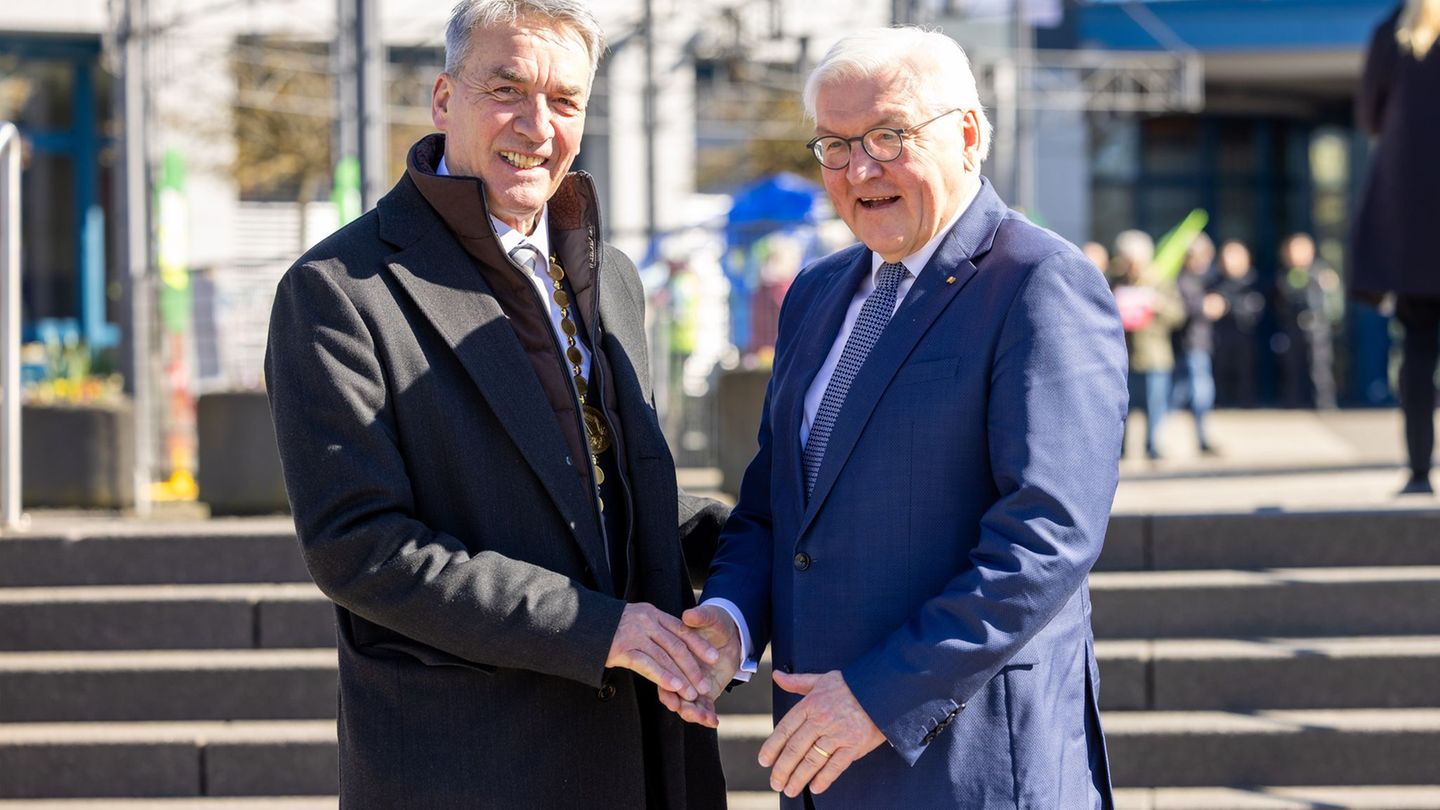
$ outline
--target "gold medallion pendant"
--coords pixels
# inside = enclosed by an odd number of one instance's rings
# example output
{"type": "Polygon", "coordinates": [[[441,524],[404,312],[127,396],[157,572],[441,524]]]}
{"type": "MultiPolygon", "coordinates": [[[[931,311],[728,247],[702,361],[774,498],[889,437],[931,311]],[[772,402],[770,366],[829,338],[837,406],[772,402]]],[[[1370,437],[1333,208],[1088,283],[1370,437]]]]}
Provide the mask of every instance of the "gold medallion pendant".
{"type": "Polygon", "coordinates": [[[611,445],[611,441],[608,427],[600,411],[594,407],[587,404],[583,406],[583,419],[591,452],[596,455],[604,453],[611,445]]]}

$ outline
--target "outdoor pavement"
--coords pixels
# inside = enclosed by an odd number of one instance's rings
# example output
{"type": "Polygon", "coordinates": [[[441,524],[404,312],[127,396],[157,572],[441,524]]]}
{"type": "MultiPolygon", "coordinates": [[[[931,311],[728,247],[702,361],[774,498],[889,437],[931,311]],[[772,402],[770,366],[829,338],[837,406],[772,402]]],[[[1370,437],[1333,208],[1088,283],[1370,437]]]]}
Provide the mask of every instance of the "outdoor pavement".
{"type": "Polygon", "coordinates": [[[1122,477],[1114,507],[1116,513],[1183,513],[1440,508],[1440,501],[1433,496],[1395,495],[1408,479],[1402,420],[1397,408],[1319,411],[1291,410],[1223,410],[1211,414],[1208,431],[1219,456],[1200,456],[1190,415],[1184,412],[1173,414],[1162,427],[1159,445],[1164,458],[1154,463],[1143,458],[1143,426],[1133,419],[1127,440],[1131,449],[1121,463],[1122,477]]]}
{"type": "MultiPolygon", "coordinates": [[[[1402,421],[1397,408],[1318,411],[1296,410],[1221,410],[1210,415],[1209,434],[1219,455],[1203,456],[1198,452],[1193,421],[1188,412],[1173,413],[1161,428],[1159,445],[1164,457],[1158,461],[1146,460],[1143,451],[1143,421],[1133,417],[1127,437],[1128,452],[1121,462],[1121,479],[1113,510],[1118,514],[1239,513],[1257,511],[1302,511],[1440,508],[1440,500],[1432,496],[1395,496],[1407,479],[1402,421]]],[[[712,494],[721,479],[717,470],[681,469],[680,483],[688,490],[712,494]]]]}
{"type": "MultiPolygon", "coordinates": [[[[1159,445],[1165,458],[1152,462],[1143,457],[1143,423],[1133,422],[1126,438],[1131,450],[1121,462],[1121,479],[1114,506],[1116,514],[1242,513],[1256,511],[1350,511],[1372,509],[1440,509],[1440,500],[1432,496],[1395,496],[1406,480],[1402,422],[1397,408],[1324,411],[1286,410],[1219,410],[1210,416],[1210,438],[1220,452],[1214,456],[1200,456],[1194,437],[1193,423],[1188,413],[1173,413],[1162,427],[1159,445]]],[[[166,528],[180,531],[183,524],[206,523],[208,532],[229,527],[240,533],[289,522],[287,517],[207,519],[206,507],[195,503],[162,503],[144,520],[108,512],[30,510],[30,531],[85,531],[106,523],[112,529],[141,531],[156,523],[175,524],[166,528]]],[[[677,471],[681,485],[691,492],[731,500],[717,490],[721,479],[718,469],[688,468],[677,471]]]]}

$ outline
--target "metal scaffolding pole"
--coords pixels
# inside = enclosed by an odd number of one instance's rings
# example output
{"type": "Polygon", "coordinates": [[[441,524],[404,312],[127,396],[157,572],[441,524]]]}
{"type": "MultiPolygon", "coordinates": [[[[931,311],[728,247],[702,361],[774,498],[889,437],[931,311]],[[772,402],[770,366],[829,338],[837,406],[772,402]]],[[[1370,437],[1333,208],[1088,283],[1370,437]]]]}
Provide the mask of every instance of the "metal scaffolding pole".
{"type": "Polygon", "coordinates": [[[0,391],[3,395],[3,412],[0,416],[0,444],[3,448],[3,465],[0,469],[0,529],[8,531],[24,526],[21,511],[21,460],[19,347],[20,343],[20,246],[21,142],[17,128],[11,123],[0,123],[0,192],[4,201],[3,218],[0,222],[0,344],[0,391]]]}
{"type": "Polygon", "coordinates": [[[657,129],[658,124],[657,105],[657,89],[655,79],[655,55],[656,21],[652,0],[644,0],[644,52],[643,119],[645,153],[646,222],[647,254],[656,248],[658,210],[657,201],[657,129]]]}
{"type": "Polygon", "coordinates": [[[359,161],[362,211],[372,209],[388,186],[385,101],[383,80],[386,56],[380,36],[378,0],[337,0],[337,80],[339,91],[338,135],[338,161],[352,156],[359,161]]]}
{"type": "Polygon", "coordinates": [[[118,33],[122,79],[117,83],[119,107],[123,116],[123,177],[119,207],[125,222],[123,236],[128,264],[126,291],[129,318],[127,358],[135,424],[135,465],[133,471],[135,511],[142,516],[151,510],[151,488],[155,442],[154,396],[153,295],[151,264],[150,191],[147,128],[149,115],[147,70],[149,25],[147,0],[124,0],[118,33]]]}

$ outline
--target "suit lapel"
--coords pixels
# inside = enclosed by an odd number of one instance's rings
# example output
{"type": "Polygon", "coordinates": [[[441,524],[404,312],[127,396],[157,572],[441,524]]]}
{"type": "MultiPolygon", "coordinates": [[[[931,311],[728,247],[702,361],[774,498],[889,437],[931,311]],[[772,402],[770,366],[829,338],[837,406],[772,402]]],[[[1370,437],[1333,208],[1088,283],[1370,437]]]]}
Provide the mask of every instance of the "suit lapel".
{"type": "Polygon", "coordinates": [[[785,369],[778,369],[775,378],[780,383],[772,393],[771,421],[773,462],[772,469],[781,470],[785,477],[786,492],[801,509],[805,502],[800,439],[800,430],[803,423],[805,398],[813,380],[829,354],[861,279],[870,271],[872,253],[867,250],[859,250],[853,262],[833,273],[815,297],[810,311],[802,316],[803,332],[798,338],[794,357],[785,369]]]}
{"type": "MultiPolygon", "coordinates": [[[[605,281],[597,276],[600,342],[604,362],[610,370],[620,412],[611,416],[620,419],[630,470],[641,469],[636,463],[637,458],[663,456],[668,452],[658,422],[649,406],[649,369],[635,361],[645,359],[644,313],[636,307],[618,280],[605,281]]],[[[619,268],[603,266],[603,258],[599,276],[617,272],[619,268]]],[[[643,497],[637,484],[636,498],[643,497]]]]}
{"type": "Polygon", "coordinates": [[[797,537],[804,534],[844,467],[878,402],[895,375],[929,328],[974,276],[977,270],[973,260],[988,250],[997,229],[1007,210],[985,180],[973,203],[944,239],[928,263],[919,273],[900,307],[865,360],[849,390],[829,439],[815,486],[803,516],[797,537]]]}
{"type": "MultiPolygon", "coordinates": [[[[436,218],[426,234],[387,259],[388,269],[457,356],[497,419],[541,482],[566,522],[589,524],[589,505],[572,465],[579,460],[567,462],[568,452],[548,401],[518,339],[491,290],[469,256],[436,218]]],[[[597,534],[582,531],[576,534],[588,563],[597,571],[608,571],[606,553],[597,534]]]]}

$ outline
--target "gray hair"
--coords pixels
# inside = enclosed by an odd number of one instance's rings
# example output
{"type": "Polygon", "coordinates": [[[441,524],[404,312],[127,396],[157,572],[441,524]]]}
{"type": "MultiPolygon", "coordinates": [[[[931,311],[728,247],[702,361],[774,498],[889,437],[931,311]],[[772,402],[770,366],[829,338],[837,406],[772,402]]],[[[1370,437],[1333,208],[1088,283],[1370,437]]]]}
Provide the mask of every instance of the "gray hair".
{"type": "Polygon", "coordinates": [[[870,78],[895,70],[898,66],[905,74],[909,90],[932,115],[954,108],[975,112],[979,123],[979,158],[982,162],[989,154],[992,126],[980,102],[974,76],[964,50],[950,37],[940,32],[913,26],[900,26],[889,28],[877,28],[843,38],[830,48],[807,78],[803,91],[803,100],[806,116],[815,121],[817,99],[821,87],[837,80],[870,78]]]}
{"type": "Polygon", "coordinates": [[[586,5],[578,0],[461,0],[452,10],[445,32],[445,72],[455,76],[470,56],[472,35],[477,30],[515,24],[521,21],[541,21],[556,27],[567,28],[583,42],[590,59],[592,81],[605,48],[604,35],[598,22],[586,5]]]}
{"type": "Polygon", "coordinates": [[[1148,266],[1154,257],[1155,249],[1154,241],[1146,232],[1132,229],[1123,231],[1116,236],[1114,246],[1116,257],[1121,258],[1133,263],[1148,266]]]}

